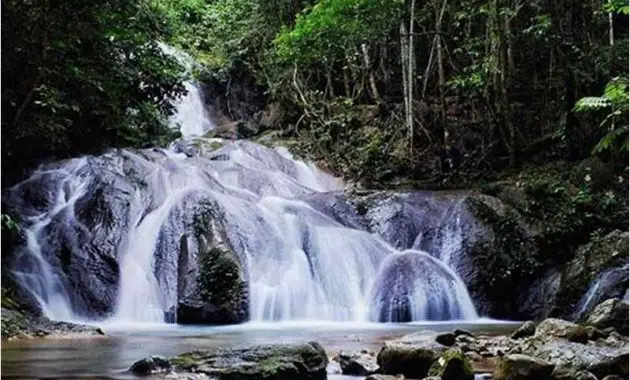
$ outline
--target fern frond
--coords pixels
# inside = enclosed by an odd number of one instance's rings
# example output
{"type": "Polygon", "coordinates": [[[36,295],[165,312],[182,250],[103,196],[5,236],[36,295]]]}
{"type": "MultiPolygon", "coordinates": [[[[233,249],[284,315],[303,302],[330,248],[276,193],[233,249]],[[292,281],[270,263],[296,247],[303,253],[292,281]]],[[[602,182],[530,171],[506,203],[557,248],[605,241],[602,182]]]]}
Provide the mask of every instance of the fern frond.
{"type": "Polygon", "coordinates": [[[611,101],[606,97],[586,97],[579,99],[574,108],[574,112],[585,112],[597,110],[609,107],[612,105],[611,101]]]}

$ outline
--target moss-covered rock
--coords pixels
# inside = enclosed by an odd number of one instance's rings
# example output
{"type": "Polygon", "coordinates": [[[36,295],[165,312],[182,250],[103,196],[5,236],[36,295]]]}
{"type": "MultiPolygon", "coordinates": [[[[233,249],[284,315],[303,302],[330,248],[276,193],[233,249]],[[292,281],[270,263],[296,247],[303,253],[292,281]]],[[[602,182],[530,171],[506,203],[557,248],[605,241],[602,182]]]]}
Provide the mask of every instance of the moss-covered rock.
{"type": "Polygon", "coordinates": [[[434,362],[430,368],[429,372],[429,376],[438,376],[443,380],[474,380],[474,371],[469,359],[458,349],[449,349],[441,355],[439,359],[434,362]]]}
{"type": "Polygon", "coordinates": [[[224,324],[239,323],[245,321],[247,317],[248,288],[240,267],[232,253],[219,247],[215,247],[200,255],[199,262],[199,273],[197,279],[198,299],[189,299],[179,303],[177,313],[177,322],[182,323],[224,324]]]}
{"type": "Polygon", "coordinates": [[[258,346],[239,349],[212,351],[194,351],[180,355],[171,359],[171,363],[180,371],[187,373],[201,373],[220,380],[321,380],[326,379],[326,368],[328,360],[324,349],[317,342],[310,342],[306,344],[258,346]]]}

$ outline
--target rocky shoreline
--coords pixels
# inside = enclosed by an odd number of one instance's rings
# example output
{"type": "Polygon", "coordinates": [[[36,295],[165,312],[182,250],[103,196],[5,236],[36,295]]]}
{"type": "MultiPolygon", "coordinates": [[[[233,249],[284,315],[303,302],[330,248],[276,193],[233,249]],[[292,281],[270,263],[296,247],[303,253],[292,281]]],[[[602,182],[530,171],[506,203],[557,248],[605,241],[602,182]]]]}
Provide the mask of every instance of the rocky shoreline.
{"type": "Polygon", "coordinates": [[[67,322],[53,321],[43,316],[36,316],[23,313],[19,311],[2,308],[1,313],[1,323],[2,339],[11,340],[37,338],[74,339],[104,337],[105,333],[99,327],[90,325],[78,324],[67,322]]]}
{"type": "Polygon", "coordinates": [[[315,342],[293,345],[263,345],[221,350],[193,351],[168,359],[154,356],[138,361],[131,366],[130,373],[141,376],[156,375],[171,379],[266,380],[324,380],[330,375],[345,375],[361,377],[367,380],[421,379],[463,380],[484,379],[509,380],[611,380],[628,378],[628,303],[611,298],[597,306],[582,325],[559,319],[549,318],[538,323],[531,321],[526,322],[509,336],[476,335],[462,330],[447,332],[420,331],[394,340],[384,341],[379,351],[362,350],[354,352],[326,352],[325,348],[315,342]]]}

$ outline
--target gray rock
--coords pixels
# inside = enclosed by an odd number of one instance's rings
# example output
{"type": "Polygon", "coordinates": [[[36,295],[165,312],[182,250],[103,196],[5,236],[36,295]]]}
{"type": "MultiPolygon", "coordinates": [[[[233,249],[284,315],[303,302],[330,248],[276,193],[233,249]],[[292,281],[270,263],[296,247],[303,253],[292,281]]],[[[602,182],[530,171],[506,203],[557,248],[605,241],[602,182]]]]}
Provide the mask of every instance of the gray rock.
{"type": "Polygon", "coordinates": [[[180,355],[171,359],[171,363],[182,373],[201,373],[220,380],[238,380],[243,379],[274,380],[278,379],[289,380],[325,380],[327,376],[326,370],[328,362],[326,352],[317,342],[310,342],[306,344],[294,345],[263,345],[237,349],[210,351],[194,351],[180,355]]]}
{"type": "Polygon", "coordinates": [[[550,380],[554,365],[544,360],[538,358],[520,354],[512,354],[501,358],[494,374],[496,380],[550,380]]]}
{"type": "Polygon", "coordinates": [[[554,318],[548,318],[539,323],[535,331],[535,336],[542,339],[557,338],[561,338],[569,340],[569,341],[585,343],[588,339],[588,332],[584,327],[568,321],[554,318]]]}
{"type": "Polygon", "coordinates": [[[421,378],[426,377],[431,366],[447,348],[439,343],[435,342],[435,333],[422,333],[418,334],[411,334],[396,340],[386,341],[378,354],[377,361],[382,373],[396,375],[401,374],[407,377],[414,378],[421,378]]]}
{"type": "Polygon", "coordinates": [[[169,360],[165,358],[158,356],[153,356],[140,360],[136,362],[130,367],[130,371],[134,374],[143,376],[148,375],[168,373],[172,371],[172,366],[169,360]]]}
{"type": "Polygon", "coordinates": [[[627,302],[616,299],[608,299],[595,307],[591,313],[588,316],[586,323],[601,329],[612,327],[617,331],[628,336],[629,314],[629,307],[627,302]]]}
{"type": "Polygon", "coordinates": [[[564,340],[554,340],[544,344],[533,351],[536,356],[549,362],[559,367],[563,367],[575,371],[580,371],[584,370],[592,373],[599,378],[612,374],[627,376],[628,372],[628,359],[629,359],[627,347],[617,347],[581,344],[564,340]]]}
{"type": "Polygon", "coordinates": [[[628,232],[623,232],[616,230],[603,237],[590,242],[578,248],[574,258],[565,265],[562,271],[562,279],[556,302],[556,313],[575,320],[581,320],[599,303],[610,298],[622,298],[628,287],[628,232]]]}
{"type": "Polygon", "coordinates": [[[527,321],[511,334],[511,338],[514,339],[518,339],[526,337],[532,336],[535,334],[537,325],[535,322],[531,321],[527,321]]]}
{"type": "Polygon", "coordinates": [[[573,370],[563,367],[559,366],[554,368],[552,375],[552,380],[597,380],[597,377],[591,373],[587,371],[577,371],[573,370]]]}
{"type": "Polygon", "coordinates": [[[361,376],[366,376],[377,373],[379,369],[379,367],[376,361],[376,355],[372,352],[354,352],[348,353],[340,352],[338,356],[339,363],[343,374],[361,376]]]}

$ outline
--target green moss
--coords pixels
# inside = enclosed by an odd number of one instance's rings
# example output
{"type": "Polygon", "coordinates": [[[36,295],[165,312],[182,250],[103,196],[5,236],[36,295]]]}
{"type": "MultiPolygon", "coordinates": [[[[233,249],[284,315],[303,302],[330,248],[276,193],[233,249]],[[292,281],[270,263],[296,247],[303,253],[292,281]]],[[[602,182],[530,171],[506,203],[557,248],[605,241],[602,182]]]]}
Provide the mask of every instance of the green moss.
{"type": "Polygon", "coordinates": [[[468,379],[472,380],[474,377],[474,370],[468,358],[458,349],[450,349],[443,353],[441,357],[433,363],[429,370],[428,375],[431,376],[438,376],[444,380],[464,380],[468,379]]]}
{"type": "Polygon", "coordinates": [[[180,355],[171,359],[170,360],[173,365],[182,369],[188,370],[198,365],[198,364],[204,357],[203,353],[198,351],[191,351],[193,352],[188,352],[180,355]]]}
{"type": "Polygon", "coordinates": [[[219,248],[214,248],[202,255],[200,261],[200,265],[199,288],[202,299],[220,307],[223,307],[229,310],[233,309],[234,303],[240,302],[241,296],[244,290],[239,267],[229,252],[219,248]]]}

